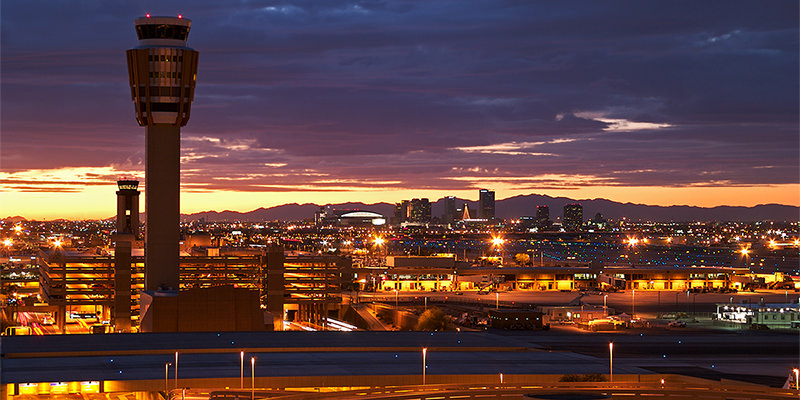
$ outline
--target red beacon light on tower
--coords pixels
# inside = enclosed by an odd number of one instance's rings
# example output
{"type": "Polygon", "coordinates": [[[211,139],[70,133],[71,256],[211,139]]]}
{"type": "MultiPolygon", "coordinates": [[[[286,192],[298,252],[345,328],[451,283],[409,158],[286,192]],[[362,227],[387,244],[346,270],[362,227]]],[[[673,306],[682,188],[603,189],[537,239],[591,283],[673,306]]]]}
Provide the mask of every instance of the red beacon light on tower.
{"type": "Polygon", "coordinates": [[[182,15],[180,14],[178,14],[177,18],[180,19],[182,19],[182,15]]]}
{"type": "Polygon", "coordinates": [[[151,16],[151,14],[147,13],[146,13],[145,17],[148,18],[152,17],[151,16]]]}

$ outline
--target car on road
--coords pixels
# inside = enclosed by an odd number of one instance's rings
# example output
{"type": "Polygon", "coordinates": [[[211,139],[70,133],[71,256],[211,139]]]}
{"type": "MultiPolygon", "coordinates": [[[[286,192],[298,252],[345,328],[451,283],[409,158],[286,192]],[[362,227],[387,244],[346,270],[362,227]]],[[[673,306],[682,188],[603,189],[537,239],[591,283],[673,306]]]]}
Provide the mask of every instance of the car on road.
{"type": "Polygon", "coordinates": [[[41,324],[44,325],[49,326],[54,325],[55,321],[54,321],[53,317],[47,316],[45,316],[42,320],[41,324]]]}
{"type": "Polygon", "coordinates": [[[672,320],[674,321],[670,321],[667,325],[667,327],[674,328],[684,328],[686,327],[686,323],[682,321],[676,320],[672,320]]]}
{"type": "Polygon", "coordinates": [[[628,323],[628,327],[633,328],[649,328],[650,326],[650,322],[644,319],[638,318],[634,318],[636,319],[631,319],[628,323]]]}

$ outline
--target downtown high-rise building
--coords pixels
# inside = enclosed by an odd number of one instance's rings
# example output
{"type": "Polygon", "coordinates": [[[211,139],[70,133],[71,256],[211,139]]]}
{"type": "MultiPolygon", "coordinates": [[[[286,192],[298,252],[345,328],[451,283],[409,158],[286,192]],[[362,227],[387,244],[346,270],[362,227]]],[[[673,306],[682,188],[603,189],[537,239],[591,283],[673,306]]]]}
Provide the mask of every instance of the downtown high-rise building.
{"type": "Polygon", "coordinates": [[[562,223],[563,228],[568,231],[579,231],[583,224],[583,209],[581,204],[573,203],[575,204],[568,204],[564,206],[563,216],[562,223]]]}
{"type": "Polygon", "coordinates": [[[495,192],[487,189],[480,189],[479,194],[478,204],[477,217],[481,219],[491,220],[495,218],[495,192]]]}
{"type": "Polygon", "coordinates": [[[456,212],[456,200],[455,196],[448,196],[443,199],[444,201],[444,211],[442,217],[442,223],[451,223],[455,221],[457,217],[456,212]]]}
{"type": "Polygon", "coordinates": [[[540,205],[536,207],[536,217],[535,224],[538,229],[543,230],[548,228],[552,225],[550,218],[549,207],[546,205],[540,205]]]}
{"type": "Polygon", "coordinates": [[[431,221],[431,205],[428,198],[415,199],[409,200],[405,200],[395,204],[393,223],[397,224],[405,222],[411,222],[426,223],[431,221]]]}
{"type": "Polygon", "coordinates": [[[431,205],[428,198],[421,198],[419,199],[411,199],[410,204],[408,215],[408,219],[413,222],[425,223],[430,222],[431,218],[431,205]]]}
{"type": "Polygon", "coordinates": [[[395,204],[394,214],[391,223],[394,224],[399,224],[408,220],[408,212],[410,201],[404,200],[395,204]]]}

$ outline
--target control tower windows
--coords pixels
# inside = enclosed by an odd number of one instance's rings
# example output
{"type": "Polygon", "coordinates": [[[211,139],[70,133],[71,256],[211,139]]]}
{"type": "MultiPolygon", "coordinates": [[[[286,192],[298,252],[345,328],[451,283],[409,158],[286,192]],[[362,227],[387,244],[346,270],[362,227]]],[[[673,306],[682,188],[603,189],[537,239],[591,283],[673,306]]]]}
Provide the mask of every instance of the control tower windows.
{"type": "Polygon", "coordinates": [[[136,26],[137,34],[139,39],[172,39],[185,41],[188,35],[189,27],[177,25],[160,24],[156,25],[140,25],[136,26]]]}

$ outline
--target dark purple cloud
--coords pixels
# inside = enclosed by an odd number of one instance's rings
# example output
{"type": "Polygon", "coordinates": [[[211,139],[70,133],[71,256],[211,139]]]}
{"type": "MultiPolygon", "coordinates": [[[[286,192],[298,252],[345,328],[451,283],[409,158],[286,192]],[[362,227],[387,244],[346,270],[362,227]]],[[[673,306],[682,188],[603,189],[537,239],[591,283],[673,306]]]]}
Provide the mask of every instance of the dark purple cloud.
{"type": "Polygon", "coordinates": [[[596,176],[596,185],[745,185],[798,183],[798,2],[589,2],[484,1],[311,1],[171,2],[2,2],[2,168],[7,171],[117,165],[121,170],[142,169],[144,131],[136,125],[127,82],[124,50],[137,45],[131,21],[146,12],[156,15],[182,14],[194,21],[188,44],[201,52],[197,94],[190,123],[183,131],[183,179],[189,190],[285,190],[293,184],[330,191],[333,186],[447,189],[462,189],[472,184],[463,177],[514,178],[520,187],[558,185],[558,180],[524,178],[546,175],[596,176]],[[612,120],[660,124],[658,129],[615,130],[612,120]]]}

